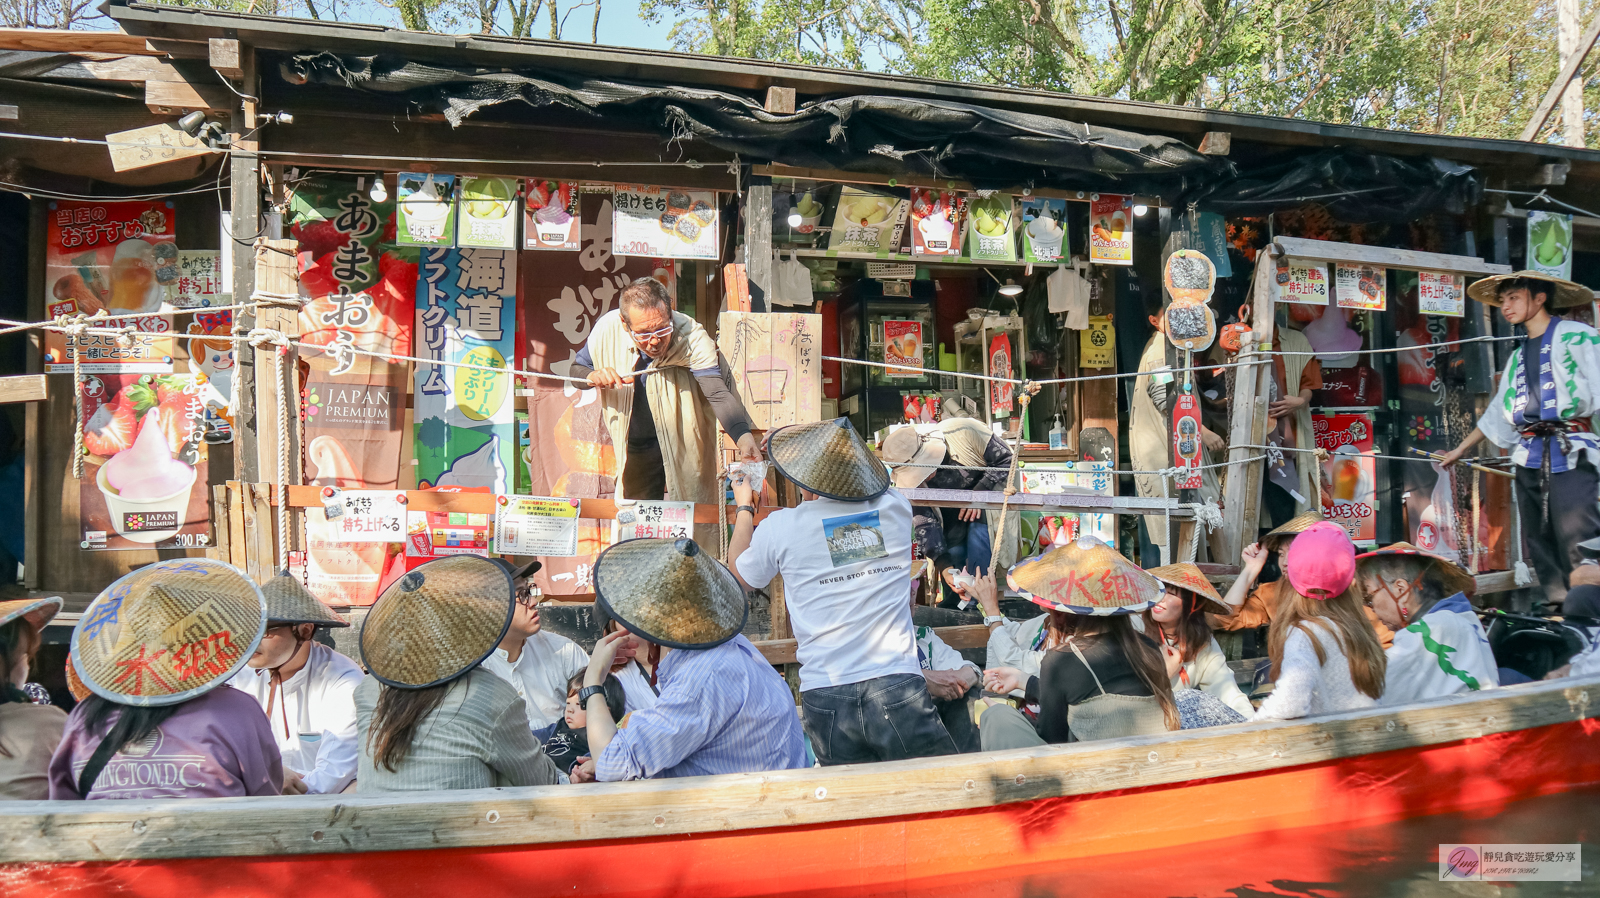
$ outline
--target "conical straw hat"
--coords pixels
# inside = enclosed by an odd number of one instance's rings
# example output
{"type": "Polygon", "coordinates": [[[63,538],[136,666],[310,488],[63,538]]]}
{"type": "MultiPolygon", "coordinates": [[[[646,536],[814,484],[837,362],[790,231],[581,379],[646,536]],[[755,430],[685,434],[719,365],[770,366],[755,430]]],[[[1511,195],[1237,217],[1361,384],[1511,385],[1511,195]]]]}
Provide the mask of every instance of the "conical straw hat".
{"type": "Polygon", "coordinates": [[[509,627],[514,609],[512,582],[505,566],[487,558],[463,555],[436,559],[411,570],[385,590],[364,621],[359,642],[363,663],[375,678],[397,688],[421,689],[444,684],[470,671],[492,653],[509,627]]]}
{"type": "Polygon", "coordinates": [[[1269,545],[1272,541],[1283,537],[1297,535],[1311,526],[1324,520],[1320,511],[1308,510],[1298,514],[1283,524],[1266,534],[1261,540],[1263,546],[1269,545]]]}
{"type": "Polygon", "coordinates": [[[1496,307],[1502,305],[1497,293],[1498,285],[1504,281],[1524,278],[1542,280],[1553,285],[1555,294],[1548,299],[1547,305],[1548,309],[1562,309],[1585,305],[1595,300],[1594,290],[1572,281],[1531,270],[1523,270],[1505,274],[1491,275],[1475,282],[1467,288],[1468,296],[1483,304],[1496,307]]]}
{"type": "Polygon", "coordinates": [[[1198,566],[1192,563],[1176,563],[1151,569],[1147,572],[1164,583],[1192,592],[1201,600],[1199,610],[1209,613],[1224,615],[1231,614],[1233,610],[1225,603],[1213,584],[1206,577],[1198,566]]]}
{"type": "Polygon", "coordinates": [[[266,624],[265,602],[257,585],[233,566],[206,559],[173,559],[144,567],[119,579],[98,596],[84,613],[72,635],[71,659],[81,682],[95,694],[120,704],[162,706],[184,702],[223,684],[244,665],[258,645],[266,624]]]}
{"type": "Polygon", "coordinates": [[[1091,537],[1082,537],[1015,565],[1008,577],[1021,593],[1035,603],[1050,609],[1082,615],[1105,616],[1141,612],[1160,600],[1163,590],[1161,582],[1104,543],[1091,537]]]}
{"type": "Polygon", "coordinates": [[[349,627],[347,623],[308,591],[300,581],[285,571],[269,580],[261,589],[266,603],[269,624],[274,625],[308,623],[333,627],[349,627]]]}
{"type": "Polygon", "coordinates": [[[35,628],[41,629],[51,621],[61,609],[63,602],[62,598],[54,596],[34,599],[21,599],[0,601],[0,627],[25,616],[35,628]]]}
{"type": "Polygon", "coordinates": [[[846,417],[833,420],[782,427],[771,433],[768,442],[768,456],[779,471],[805,489],[824,497],[848,501],[867,501],[884,493],[891,485],[888,471],[857,433],[846,417]]]}
{"type": "Polygon", "coordinates": [[[1400,541],[1383,548],[1356,555],[1358,573],[1363,561],[1383,556],[1398,555],[1415,557],[1424,565],[1431,561],[1433,570],[1442,581],[1448,596],[1458,591],[1470,596],[1476,592],[1476,578],[1463,567],[1438,555],[1424,550],[1406,541],[1400,541]]]}
{"type": "Polygon", "coordinates": [[[727,641],[742,630],[749,610],[744,591],[729,569],[705,553],[692,539],[633,539],[614,544],[597,558],[594,568],[596,600],[601,609],[632,632],[652,642],[677,649],[708,649],[727,641]]]}

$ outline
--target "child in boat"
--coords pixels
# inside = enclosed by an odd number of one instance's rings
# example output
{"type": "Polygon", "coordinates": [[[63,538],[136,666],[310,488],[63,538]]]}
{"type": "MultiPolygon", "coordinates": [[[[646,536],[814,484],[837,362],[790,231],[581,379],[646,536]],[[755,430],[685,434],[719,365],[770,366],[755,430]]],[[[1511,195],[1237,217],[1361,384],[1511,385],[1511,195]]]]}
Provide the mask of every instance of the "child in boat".
{"type": "Polygon", "coordinates": [[[283,759],[284,794],[329,794],[344,791],[355,779],[358,761],[357,730],[353,693],[365,674],[354,661],[328,647],[312,641],[316,627],[349,627],[285,570],[261,588],[267,605],[268,627],[246,667],[229,680],[229,685],[254,697],[266,713],[283,759]]]}
{"type": "Polygon", "coordinates": [[[1247,719],[1254,715],[1254,707],[1239,688],[1207,621],[1207,614],[1226,614],[1229,610],[1202,571],[1193,563],[1180,563],[1151,569],[1149,573],[1167,585],[1163,597],[1134,622],[1160,643],[1173,690],[1190,689],[1208,694],[1247,719]]]}
{"type": "Polygon", "coordinates": [[[523,703],[510,683],[480,666],[509,626],[514,607],[512,582],[507,568],[493,560],[460,554],[430,561],[407,573],[385,590],[364,621],[360,647],[369,674],[354,692],[361,752],[357,792],[427,791],[555,784],[560,774],[530,730],[523,703]]]}
{"type": "Polygon", "coordinates": [[[283,767],[277,741],[258,702],[239,690],[223,687],[253,654],[266,622],[263,598],[255,583],[230,565],[202,559],[173,559],[145,567],[116,581],[89,606],[72,634],[71,659],[79,679],[94,693],[74,707],[49,768],[51,800],[197,798],[281,795],[283,767]]]}
{"type": "Polygon", "coordinates": [[[1329,521],[1311,525],[1297,537],[1284,556],[1284,578],[1279,582],[1277,607],[1269,630],[1268,646],[1275,686],[1254,719],[1290,719],[1373,707],[1384,692],[1386,662],[1381,645],[1365,615],[1355,576],[1355,550],[1343,528],[1329,521]]]}
{"type": "Polygon", "coordinates": [[[1382,549],[1357,556],[1357,571],[1368,605],[1395,634],[1392,646],[1386,650],[1385,690],[1379,704],[1397,705],[1499,686],[1497,665],[1483,627],[1467,596],[1475,589],[1475,578],[1463,568],[1403,541],[1382,549]]]}
{"type": "MultiPolygon", "coordinates": [[[[544,745],[546,752],[562,773],[569,774],[574,765],[590,754],[586,732],[587,714],[579,699],[586,673],[586,668],[572,675],[567,682],[568,695],[563,718],[533,733],[544,745]]],[[[615,675],[608,674],[602,686],[607,707],[614,720],[621,721],[626,713],[624,691],[621,683],[615,675]]]]}
{"type": "Polygon", "coordinates": [[[1060,645],[1049,645],[1037,677],[1026,677],[1015,668],[995,668],[985,672],[985,689],[1006,695],[1019,689],[1040,708],[1036,725],[1017,710],[1004,704],[988,707],[979,720],[983,751],[1156,733],[1179,729],[1180,720],[1168,676],[1156,644],[1133,627],[1132,616],[1150,607],[1161,595],[1161,583],[1095,538],[1084,537],[1017,565],[1010,574],[1013,587],[1047,609],[1052,619],[1048,631],[1060,635],[1060,645]]]}
{"type": "Polygon", "coordinates": [[[48,768],[51,756],[60,742],[67,715],[60,709],[47,704],[39,704],[23,690],[33,657],[41,643],[41,630],[61,609],[62,601],[58,596],[35,600],[23,599],[0,602],[0,800],[43,800],[49,797],[48,768]]]}
{"type": "Polygon", "coordinates": [[[754,524],[755,485],[739,477],[732,484],[739,507],[729,549],[729,565],[746,588],[764,587],[781,573],[790,620],[797,638],[802,716],[813,749],[823,766],[957,753],[957,747],[937,712],[918,663],[907,591],[913,553],[912,509],[907,499],[891,486],[889,473],[846,418],[774,429],[768,440],[770,460],[781,473],[799,486],[805,499],[797,508],[778,509],[757,529],[754,524]]]}
{"type": "Polygon", "coordinates": [[[754,772],[807,766],[803,738],[791,690],[741,631],[748,612],[746,594],[729,570],[688,539],[632,539],[615,544],[598,557],[593,568],[597,607],[625,628],[602,638],[595,646],[579,697],[586,712],[586,733],[591,757],[572,771],[572,782],[609,781],[754,772]],[[667,649],[657,670],[660,693],[655,707],[630,714],[627,728],[619,730],[603,687],[620,644],[631,636],[667,649]]]}

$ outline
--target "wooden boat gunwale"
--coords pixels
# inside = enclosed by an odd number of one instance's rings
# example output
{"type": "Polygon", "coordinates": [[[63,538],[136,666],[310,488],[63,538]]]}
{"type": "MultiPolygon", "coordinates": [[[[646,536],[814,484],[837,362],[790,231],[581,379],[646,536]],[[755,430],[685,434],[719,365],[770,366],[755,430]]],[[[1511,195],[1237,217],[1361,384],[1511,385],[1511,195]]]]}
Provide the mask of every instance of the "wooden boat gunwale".
{"type": "Polygon", "coordinates": [[[1428,702],[1292,721],[1273,721],[1144,737],[863,765],[607,784],[385,794],[98,802],[0,802],[0,862],[58,862],[340,853],[553,844],[708,833],[958,812],[1049,798],[1138,789],[1335,762],[1360,755],[1437,745],[1595,718],[1600,676],[1496,689],[1428,702]]]}

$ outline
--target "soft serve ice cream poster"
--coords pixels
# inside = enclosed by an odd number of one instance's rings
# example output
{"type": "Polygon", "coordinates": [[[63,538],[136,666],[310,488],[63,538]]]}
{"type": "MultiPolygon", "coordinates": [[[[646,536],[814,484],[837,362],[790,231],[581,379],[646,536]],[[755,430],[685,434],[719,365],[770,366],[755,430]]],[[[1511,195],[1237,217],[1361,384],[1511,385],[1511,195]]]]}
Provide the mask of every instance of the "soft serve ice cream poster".
{"type": "Polygon", "coordinates": [[[925,255],[959,257],[967,202],[957,193],[913,187],[910,192],[910,207],[912,226],[911,252],[915,256],[925,255]]]}
{"type": "Polygon", "coordinates": [[[486,487],[500,494],[510,493],[515,454],[514,379],[508,374],[491,373],[484,368],[507,368],[514,349],[516,329],[516,253],[481,249],[426,249],[422,254],[416,293],[416,343],[420,357],[468,367],[421,363],[416,366],[414,412],[416,473],[419,487],[486,487]]]}
{"type": "Polygon", "coordinates": [[[1066,200],[1029,197],[1021,202],[1021,212],[1024,253],[1024,261],[1031,263],[1054,263],[1063,259],[1067,242],[1066,200]]]}
{"type": "Polygon", "coordinates": [[[204,441],[204,374],[124,375],[86,375],[84,386],[84,468],[80,486],[82,549],[200,548],[210,545],[207,472],[207,445],[204,441]]]}

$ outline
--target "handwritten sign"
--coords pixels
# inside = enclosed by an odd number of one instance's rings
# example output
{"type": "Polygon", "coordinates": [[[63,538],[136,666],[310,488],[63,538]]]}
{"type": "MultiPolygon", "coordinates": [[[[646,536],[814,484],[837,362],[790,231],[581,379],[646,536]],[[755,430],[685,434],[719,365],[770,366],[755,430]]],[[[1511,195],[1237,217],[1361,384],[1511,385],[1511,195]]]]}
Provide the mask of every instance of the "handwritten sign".
{"type": "Polygon", "coordinates": [[[662,502],[639,502],[631,507],[620,509],[617,518],[619,540],[648,538],[665,539],[693,538],[694,503],[660,501],[662,502]]]}
{"type": "Polygon", "coordinates": [[[1386,268],[1371,266],[1349,266],[1340,264],[1335,266],[1335,293],[1337,307],[1366,310],[1381,311],[1386,308],[1386,268]]]}
{"type": "Polygon", "coordinates": [[[571,557],[577,555],[579,500],[570,498],[505,495],[496,498],[498,510],[496,519],[495,548],[496,554],[532,556],[571,557]]]}
{"type": "Polygon", "coordinates": [[[198,139],[189,135],[175,124],[170,122],[105,135],[113,169],[118,172],[128,171],[220,152],[212,149],[198,139]]]}
{"type": "Polygon", "coordinates": [[[406,529],[405,493],[387,490],[334,490],[331,496],[324,492],[323,506],[326,522],[316,537],[327,541],[357,543],[400,543],[404,541],[406,529]]]}
{"type": "Polygon", "coordinates": [[[1464,317],[1464,276],[1434,272],[1418,271],[1418,295],[1419,311],[1423,314],[1429,314],[1456,317],[1464,317]]]}
{"type": "Polygon", "coordinates": [[[1277,285],[1274,279],[1273,285],[1278,290],[1276,301],[1281,302],[1326,306],[1328,302],[1328,285],[1327,268],[1323,265],[1304,266],[1291,263],[1288,267],[1289,280],[1287,284],[1277,285]]]}

